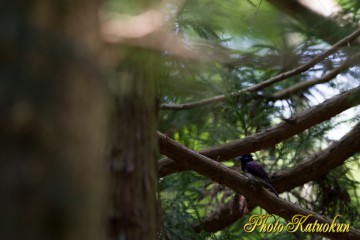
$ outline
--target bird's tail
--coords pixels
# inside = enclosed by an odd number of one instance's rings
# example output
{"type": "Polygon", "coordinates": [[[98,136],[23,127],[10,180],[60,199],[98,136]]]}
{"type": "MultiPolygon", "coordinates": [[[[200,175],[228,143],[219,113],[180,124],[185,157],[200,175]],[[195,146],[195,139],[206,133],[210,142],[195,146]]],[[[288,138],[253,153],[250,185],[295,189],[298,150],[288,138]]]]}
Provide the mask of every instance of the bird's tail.
{"type": "Polygon", "coordinates": [[[270,181],[266,181],[269,189],[271,191],[278,197],[279,197],[279,195],[277,191],[275,189],[270,181]]]}

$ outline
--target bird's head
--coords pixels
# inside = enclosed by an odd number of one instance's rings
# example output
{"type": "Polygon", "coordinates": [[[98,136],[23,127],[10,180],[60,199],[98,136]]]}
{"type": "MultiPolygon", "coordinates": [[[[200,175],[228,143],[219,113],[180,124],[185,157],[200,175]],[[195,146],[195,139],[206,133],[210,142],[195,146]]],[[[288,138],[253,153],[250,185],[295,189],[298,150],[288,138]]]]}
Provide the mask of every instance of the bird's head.
{"type": "Polygon", "coordinates": [[[242,165],[245,163],[252,161],[253,161],[252,155],[250,154],[244,154],[246,155],[242,155],[240,158],[242,165]]]}

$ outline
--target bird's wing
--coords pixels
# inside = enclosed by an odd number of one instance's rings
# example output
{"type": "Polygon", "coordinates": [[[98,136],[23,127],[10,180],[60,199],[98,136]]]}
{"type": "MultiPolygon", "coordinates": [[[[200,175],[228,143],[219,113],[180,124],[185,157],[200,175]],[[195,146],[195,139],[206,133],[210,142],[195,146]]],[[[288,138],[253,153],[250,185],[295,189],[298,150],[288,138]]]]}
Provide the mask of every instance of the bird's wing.
{"type": "Polygon", "coordinates": [[[267,182],[270,182],[268,175],[260,164],[254,161],[253,161],[246,163],[245,170],[251,174],[264,180],[267,182]]]}
{"type": "Polygon", "coordinates": [[[275,195],[278,196],[278,193],[272,185],[272,184],[268,176],[268,175],[260,164],[254,161],[252,161],[247,163],[246,163],[245,167],[244,167],[246,171],[247,172],[263,180],[268,186],[275,195]]]}

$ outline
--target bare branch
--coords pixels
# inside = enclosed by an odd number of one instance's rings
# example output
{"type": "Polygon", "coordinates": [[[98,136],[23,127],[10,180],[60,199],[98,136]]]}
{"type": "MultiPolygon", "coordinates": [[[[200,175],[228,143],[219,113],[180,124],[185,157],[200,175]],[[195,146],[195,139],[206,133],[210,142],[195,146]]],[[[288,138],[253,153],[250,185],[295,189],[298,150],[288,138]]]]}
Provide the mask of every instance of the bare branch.
{"type": "MultiPolygon", "coordinates": [[[[275,126],[264,130],[260,132],[242,139],[231,142],[215,147],[200,151],[201,154],[212,159],[218,159],[221,161],[227,160],[250,152],[254,152],[274,145],[303,131],[311,127],[329,119],[334,116],[350,108],[360,104],[360,86],[349,91],[345,92],[301,113],[298,114],[275,126]]],[[[159,176],[162,177],[172,173],[185,170],[186,169],[182,166],[169,159],[165,159],[159,161],[159,176]]],[[[165,147],[167,147],[160,144],[160,149],[166,152],[165,147]]]]}
{"type": "MultiPolygon", "coordinates": [[[[272,175],[271,178],[272,183],[279,193],[285,192],[302,185],[310,181],[316,180],[322,177],[335,168],[340,165],[351,156],[360,151],[360,123],[358,123],[350,132],[341,138],[341,140],[332,144],[320,153],[311,156],[303,162],[289,169],[278,172],[272,175]]],[[[210,215],[203,220],[201,224],[193,226],[196,231],[205,230],[209,232],[216,232],[230,225],[246,214],[242,211],[233,211],[233,208],[236,204],[234,199],[234,202],[229,203],[221,207],[219,211],[210,215]]],[[[254,206],[251,206],[247,208],[250,212],[254,206]]]]}
{"type": "Polygon", "coordinates": [[[330,48],[322,53],[316,56],[308,62],[298,67],[273,77],[253,86],[225,95],[226,94],[219,95],[214,97],[208,98],[198,101],[188,103],[184,104],[161,104],[159,109],[175,110],[179,110],[188,109],[215,103],[223,102],[234,96],[238,96],[246,92],[253,92],[257,91],[274,84],[289,77],[296,75],[307,70],[330,55],[336,51],[341,47],[348,44],[359,36],[360,36],[360,28],[355,31],[335,44],[330,48]]]}
{"type": "Polygon", "coordinates": [[[322,77],[313,79],[306,81],[301,82],[281,91],[275,93],[268,98],[273,101],[276,100],[286,99],[294,93],[302,90],[307,89],[315,85],[320,83],[324,83],[329,81],[336,77],[336,76],[350,67],[355,65],[359,63],[359,61],[360,53],[353,55],[349,60],[348,60],[322,77]]]}
{"type": "MultiPolygon", "coordinates": [[[[186,167],[199,173],[218,183],[223,184],[236,192],[243,194],[248,200],[264,208],[268,213],[278,215],[289,221],[292,221],[292,217],[297,214],[300,214],[306,216],[310,215],[305,224],[314,222],[331,224],[331,220],[327,219],[316,213],[300,207],[288,201],[278,198],[267,190],[252,182],[249,185],[249,179],[235,171],[194,151],[189,149],[160,133],[158,133],[160,145],[165,147],[161,148],[161,153],[167,155],[186,167]]],[[[340,237],[343,239],[360,239],[360,231],[351,227],[349,233],[340,233],[324,232],[320,233],[322,236],[339,239],[340,237]]]]}

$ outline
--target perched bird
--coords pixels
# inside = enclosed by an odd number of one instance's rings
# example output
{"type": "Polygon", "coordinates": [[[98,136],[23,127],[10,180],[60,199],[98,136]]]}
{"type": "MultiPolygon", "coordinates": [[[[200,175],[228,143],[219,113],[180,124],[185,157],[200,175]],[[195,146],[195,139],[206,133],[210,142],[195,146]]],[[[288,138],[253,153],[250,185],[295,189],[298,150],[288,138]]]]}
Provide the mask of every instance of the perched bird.
{"type": "Polygon", "coordinates": [[[260,164],[254,161],[251,154],[246,154],[242,156],[241,155],[240,159],[242,167],[242,170],[247,173],[249,173],[254,176],[264,181],[269,189],[270,190],[278,197],[278,194],[274,187],[273,187],[269,178],[268,175],[260,164]]]}

